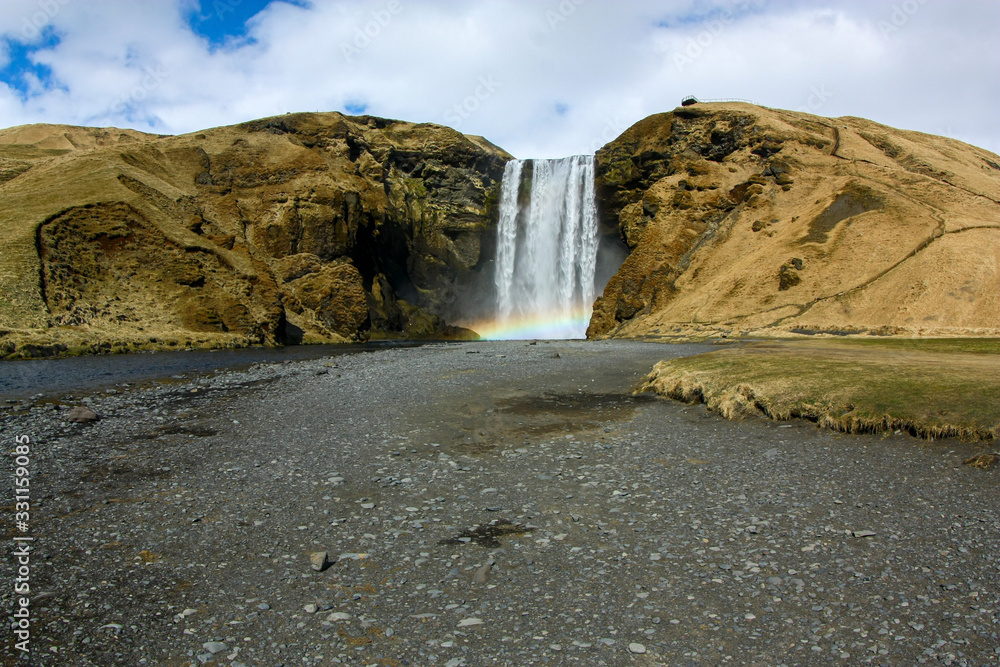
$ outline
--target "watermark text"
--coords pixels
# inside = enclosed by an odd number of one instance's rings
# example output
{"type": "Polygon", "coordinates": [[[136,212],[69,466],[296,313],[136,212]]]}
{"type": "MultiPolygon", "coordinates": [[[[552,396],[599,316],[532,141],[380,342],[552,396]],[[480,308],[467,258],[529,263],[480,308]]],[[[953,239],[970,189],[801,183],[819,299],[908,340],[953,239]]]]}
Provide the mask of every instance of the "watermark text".
{"type": "Polygon", "coordinates": [[[346,62],[350,64],[389,26],[395,16],[399,15],[403,10],[403,6],[400,0],[390,0],[383,9],[373,10],[370,14],[370,19],[363,26],[359,25],[355,27],[353,38],[350,42],[341,43],[341,52],[346,62]]]}
{"type": "Polygon", "coordinates": [[[444,114],[445,124],[455,128],[477,111],[483,103],[491,97],[503,84],[491,74],[479,77],[478,84],[470,95],[466,96],[461,102],[457,103],[444,114]]]}
{"type": "Polygon", "coordinates": [[[24,41],[31,41],[37,38],[42,32],[51,22],[64,6],[66,6],[72,0],[37,0],[38,11],[23,17],[20,35],[24,41]]]}
{"type": "Polygon", "coordinates": [[[14,595],[12,615],[14,619],[13,630],[16,650],[26,655],[30,653],[31,626],[30,591],[31,555],[30,514],[31,510],[30,493],[30,466],[31,462],[30,437],[26,435],[15,436],[14,459],[14,491],[15,533],[13,538],[14,546],[12,555],[16,565],[13,591],[14,595]]]}

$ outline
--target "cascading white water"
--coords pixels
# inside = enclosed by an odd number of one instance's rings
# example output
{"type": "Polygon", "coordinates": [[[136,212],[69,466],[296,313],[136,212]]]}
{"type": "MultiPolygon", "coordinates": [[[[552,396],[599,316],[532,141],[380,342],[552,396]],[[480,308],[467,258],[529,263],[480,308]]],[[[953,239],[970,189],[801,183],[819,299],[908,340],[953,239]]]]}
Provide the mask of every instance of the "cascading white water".
{"type": "Polygon", "coordinates": [[[521,194],[524,168],[528,161],[512,160],[506,164],[501,189],[495,281],[497,290],[497,338],[584,338],[595,296],[594,280],[597,251],[597,219],[594,192],[594,164],[592,156],[576,156],[556,160],[530,160],[530,195],[525,202],[521,194]]]}

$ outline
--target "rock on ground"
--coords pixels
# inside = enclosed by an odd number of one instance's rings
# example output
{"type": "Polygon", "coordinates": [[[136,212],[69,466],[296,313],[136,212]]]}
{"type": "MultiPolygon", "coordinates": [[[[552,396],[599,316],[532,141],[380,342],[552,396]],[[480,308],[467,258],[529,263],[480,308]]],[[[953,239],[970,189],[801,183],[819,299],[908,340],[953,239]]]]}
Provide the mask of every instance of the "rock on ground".
{"type": "MultiPolygon", "coordinates": [[[[801,664],[996,664],[1000,547],[998,472],[963,465],[976,448],[957,442],[922,443],[907,437],[848,436],[819,431],[809,423],[728,422],[700,408],[629,393],[658,359],[708,348],[609,342],[442,344],[280,364],[57,398],[66,405],[86,399],[102,419],[86,426],[64,422],[50,396],[6,405],[0,419],[3,433],[31,436],[32,589],[54,593],[32,604],[34,665],[72,665],[329,664],[496,665],[801,664]],[[336,563],[316,572],[310,554],[325,550],[336,563]],[[472,580],[492,560],[487,581],[472,580]]],[[[9,558],[0,573],[6,582],[14,576],[9,558]]],[[[11,609],[12,587],[3,588],[0,598],[11,609]]],[[[6,484],[1,505],[14,503],[6,484]]]]}

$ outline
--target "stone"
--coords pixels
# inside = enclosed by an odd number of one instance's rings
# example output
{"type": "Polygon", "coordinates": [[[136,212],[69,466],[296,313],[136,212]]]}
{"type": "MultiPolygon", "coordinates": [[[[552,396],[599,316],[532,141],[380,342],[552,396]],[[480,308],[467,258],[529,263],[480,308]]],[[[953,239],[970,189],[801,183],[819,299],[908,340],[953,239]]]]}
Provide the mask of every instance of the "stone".
{"type": "Polygon", "coordinates": [[[76,423],[90,423],[98,421],[99,417],[93,410],[83,406],[76,406],[71,409],[67,416],[68,421],[76,423]]]}
{"type": "Polygon", "coordinates": [[[315,614],[319,609],[318,605],[312,603],[304,605],[304,612],[311,614],[315,614]]]}
{"type": "Polygon", "coordinates": [[[778,288],[781,292],[787,290],[801,283],[802,279],[795,271],[795,266],[789,263],[784,263],[780,268],[778,274],[779,284],[778,288]]]}
{"type": "Polygon", "coordinates": [[[320,572],[324,571],[332,565],[332,562],[329,557],[329,553],[326,551],[318,551],[310,554],[310,565],[313,570],[320,572]]]}
{"type": "Polygon", "coordinates": [[[866,530],[855,530],[851,533],[854,538],[864,538],[873,537],[877,535],[874,531],[866,530]]]}
{"type": "Polygon", "coordinates": [[[472,578],[472,583],[477,584],[486,584],[489,578],[493,564],[493,560],[488,560],[487,562],[477,569],[472,578]]]}
{"type": "Polygon", "coordinates": [[[480,625],[485,624],[483,620],[478,618],[470,617],[471,618],[466,618],[459,621],[458,627],[467,627],[480,625]]]}
{"type": "Polygon", "coordinates": [[[338,557],[338,561],[347,560],[363,560],[369,556],[369,554],[365,553],[346,552],[339,555],[338,557]]]}
{"type": "Polygon", "coordinates": [[[226,643],[215,641],[204,642],[203,645],[204,650],[214,655],[221,652],[225,651],[229,648],[226,643]]]}
{"type": "Polygon", "coordinates": [[[326,617],[326,620],[330,622],[341,622],[350,620],[353,616],[351,614],[344,612],[333,612],[326,617]]]}
{"type": "Polygon", "coordinates": [[[636,654],[646,654],[646,647],[642,644],[633,642],[628,645],[628,649],[631,653],[636,654]]]}

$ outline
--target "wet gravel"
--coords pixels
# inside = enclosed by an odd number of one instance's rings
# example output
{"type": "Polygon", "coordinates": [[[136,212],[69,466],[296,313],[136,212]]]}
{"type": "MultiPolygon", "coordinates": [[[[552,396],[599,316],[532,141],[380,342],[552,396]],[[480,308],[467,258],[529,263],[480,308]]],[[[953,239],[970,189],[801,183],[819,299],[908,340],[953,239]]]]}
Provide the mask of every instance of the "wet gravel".
{"type": "MultiPolygon", "coordinates": [[[[630,393],[657,359],[699,352],[705,347],[609,342],[448,344],[255,366],[199,378],[176,378],[82,395],[20,400],[6,406],[1,421],[8,474],[13,479],[15,436],[31,437],[31,525],[32,665],[91,665],[623,665],[998,664],[1000,660],[1000,496],[996,472],[961,465],[980,447],[953,441],[926,443],[904,435],[881,437],[833,435],[806,423],[727,422],[697,407],[630,393]],[[65,420],[74,405],[87,405],[102,418],[88,425],[65,420]]],[[[15,534],[10,484],[4,484],[2,527],[10,545],[15,534]]],[[[15,560],[4,559],[3,582],[13,582],[15,560]]],[[[13,586],[0,590],[5,609],[13,609],[13,586]]],[[[3,664],[18,664],[9,635],[3,664]]]]}

